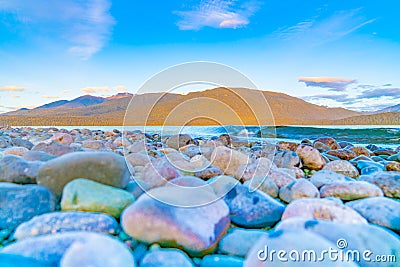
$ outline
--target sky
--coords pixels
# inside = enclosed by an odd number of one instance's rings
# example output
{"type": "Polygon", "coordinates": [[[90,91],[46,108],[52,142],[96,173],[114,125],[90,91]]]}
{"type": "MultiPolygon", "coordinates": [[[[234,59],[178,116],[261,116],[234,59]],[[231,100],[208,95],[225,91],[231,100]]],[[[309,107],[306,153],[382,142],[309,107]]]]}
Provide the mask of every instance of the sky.
{"type": "Polygon", "coordinates": [[[347,1],[281,0],[260,1],[254,0],[200,0],[176,1],[154,0],[150,1],[106,0],[0,0],[0,113],[25,107],[30,108],[61,99],[72,99],[84,94],[107,96],[122,92],[135,93],[147,79],[170,66],[193,61],[207,61],[221,63],[236,69],[251,79],[258,89],[285,93],[316,104],[332,107],[342,107],[360,111],[369,111],[400,104],[400,21],[398,17],[400,2],[396,0],[376,1],[351,0],[347,1]]]}

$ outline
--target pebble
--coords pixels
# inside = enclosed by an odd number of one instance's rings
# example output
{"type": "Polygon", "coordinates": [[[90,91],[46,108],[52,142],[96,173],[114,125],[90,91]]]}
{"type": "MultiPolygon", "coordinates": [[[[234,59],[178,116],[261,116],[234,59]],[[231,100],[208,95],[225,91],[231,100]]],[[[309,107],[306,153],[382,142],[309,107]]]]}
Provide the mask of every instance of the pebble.
{"type": "Polygon", "coordinates": [[[189,257],[182,251],[177,249],[160,249],[158,250],[151,251],[145,255],[140,264],[140,267],[169,267],[173,266],[186,267],[194,267],[193,263],[189,257]]]}
{"type": "Polygon", "coordinates": [[[251,180],[246,181],[243,185],[249,187],[249,188],[254,190],[256,189],[260,190],[269,195],[273,198],[277,198],[279,193],[279,189],[275,182],[268,176],[256,176],[251,180]]]}
{"type": "Polygon", "coordinates": [[[136,200],[134,196],[127,191],[98,183],[87,179],[75,179],[67,184],[64,188],[61,200],[61,209],[64,211],[79,211],[100,212],[105,213],[117,218],[120,216],[124,208],[136,200]]]}
{"type": "Polygon", "coordinates": [[[383,226],[400,233],[400,202],[394,200],[386,197],[373,197],[349,202],[345,204],[355,210],[359,213],[371,223],[383,226]]]}
{"type": "Polygon", "coordinates": [[[301,145],[297,148],[296,152],[300,158],[304,167],[308,168],[312,170],[319,170],[323,168],[325,164],[325,162],[320,153],[318,150],[310,146],[306,145],[301,145]]]}
{"type": "Polygon", "coordinates": [[[359,176],[359,172],[358,171],[349,161],[343,160],[336,160],[328,163],[327,163],[323,169],[339,173],[349,177],[355,178],[359,176]]]}
{"type": "Polygon", "coordinates": [[[282,168],[302,167],[302,164],[300,159],[296,152],[292,151],[286,151],[279,151],[275,154],[274,159],[274,161],[273,161],[277,167],[282,168]]]}
{"type": "Polygon", "coordinates": [[[340,199],[348,201],[353,200],[365,198],[379,196],[383,196],[382,190],[377,186],[373,184],[367,182],[361,181],[348,181],[344,182],[337,182],[329,184],[324,186],[320,189],[320,193],[322,198],[329,197],[336,197],[340,199]]]}
{"type": "Polygon", "coordinates": [[[77,152],[67,154],[46,162],[40,167],[37,179],[38,184],[43,185],[51,189],[57,197],[59,197],[65,185],[69,182],[75,179],[80,178],[88,179],[108,185],[116,187],[123,188],[127,185],[130,175],[124,158],[113,153],[107,152],[77,152]]]}
{"type": "Polygon", "coordinates": [[[218,248],[219,251],[224,254],[236,256],[241,257],[245,257],[254,244],[259,240],[262,236],[267,235],[267,231],[261,230],[246,229],[234,228],[223,237],[219,243],[218,248]]]}
{"type": "Polygon", "coordinates": [[[0,216],[0,229],[12,228],[25,221],[29,220],[34,216],[49,212],[54,211],[55,207],[55,198],[51,191],[45,187],[37,185],[19,185],[11,183],[0,183],[0,205],[1,209],[0,216]]]}
{"type": "Polygon", "coordinates": [[[320,194],[318,190],[312,183],[305,179],[299,179],[295,181],[294,181],[287,185],[282,187],[279,192],[279,198],[285,202],[288,203],[300,198],[319,198],[320,194]]]}
{"type": "Polygon", "coordinates": [[[146,183],[148,189],[149,189],[165,185],[167,181],[178,177],[182,176],[181,172],[168,161],[165,157],[161,157],[154,160],[150,163],[146,164],[142,171],[140,175],[142,181],[146,183]]]}
{"type": "Polygon", "coordinates": [[[334,138],[330,137],[324,137],[322,138],[318,138],[314,141],[314,145],[317,141],[318,142],[322,143],[326,145],[332,150],[336,150],[341,148],[341,147],[337,141],[334,138]]]}
{"type": "Polygon", "coordinates": [[[76,212],[71,211],[67,212],[53,212],[40,215],[34,217],[30,220],[19,225],[16,229],[14,234],[14,238],[19,240],[34,236],[58,233],[77,231],[86,231],[110,234],[116,234],[119,227],[117,221],[112,217],[106,214],[86,212],[76,212]]]}
{"type": "Polygon", "coordinates": [[[400,172],[376,172],[371,175],[364,175],[362,176],[357,180],[369,182],[374,184],[381,188],[384,193],[385,196],[399,199],[400,197],[400,172]]]}
{"type": "Polygon", "coordinates": [[[230,223],[229,214],[229,209],[223,200],[216,200],[216,195],[206,190],[198,189],[188,191],[173,187],[160,187],[151,190],[141,196],[122,213],[121,222],[124,231],[135,239],[147,243],[158,243],[166,247],[180,247],[192,256],[202,256],[211,253],[216,247],[218,242],[226,232],[230,223]],[[176,205],[169,205],[159,200],[167,200],[176,205]],[[198,203],[210,203],[206,205],[195,205],[198,203]]]}
{"type": "Polygon", "coordinates": [[[237,170],[240,166],[244,164],[248,164],[250,161],[249,156],[241,152],[236,151],[223,146],[219,146],[214,149],[214,150],[211,157],[211,162],[213,166],[217,166],[218,167],[227,175],[235,175],[237,170]]]}
{"type": "Polygon", "coordinates": [[[348,179],[345,175],[331,171],[327,170],[322,170],[313,174],[311,178],[310,177],[310,182],[316,186],[318,188],[320,188],[325,185],[337,182],[343,182],[351,179],[349,177],[348,179]]]}
{"type": "Polygon", "coordinates": [[[338,158],[344,160],[348,161],[357,157],[357,154],[354,152],[350,150],[342,149],[339,149],[335,150],[331,150],[325,153],[327,154],[338,158]]]}
{"type": "Polygon", "coordinates": [[[53,267],[52,265],[46,264],[43,263],[34,259],[18,255],[0,253],[0,266],[3,267],[49,267],[53,267]]]}
{"type": "Polygon", "coordinates": [[[242,258],[232,256],[220,255],[208,255],[203,258],[201,262],[200,267],[242,267],[244,263],[244,259],[242,258]]]}
{"type": "MultiPolygon", "coordinates": [[[[336,248],[335,244],[316,234],[309,231],[293,230],[285,230],[274,231],[265,236],[262,237],[257,241],[248,254],[244,263],[243,267],[256,267],[285,266],[282,264],[286,264],[289,266],[332,266],[339,267],[343,266],[350,267],[355,267],[357,266],[354,262],[331,261],[328,256],[322,260],[317,262],[313,260],[307,261],[307,265],[304,265],[304,263],[301,259],[301,252],[306,251],[314,251],[318,255],[322,255],[322,252],[327,250],[330,248],[336,248]],[[293,250],[298,251],[299,260],[295,261],[289,261],[289,253],[293,250]],[[281,258],[287,259],[287,263],[278,259],[277,253],[273,254],[269,253],[273,250],[278,253],[281,250],[286,251],[286,255],[281,255],[281,258]]],[[[292,256],[296,259],[296,255],[292,256]]]]}
{"type": "Polygon", "coordinates": [[[21,157],[16,156],[12,155],[7,155],[0,159],[0,182],[6,182],[24,184],[29,184],[36,183],[36,178],[38,174],[39,170],[42,163],[37,161],[33,162],[27,161],[21,157]]]}
{"type": "Polygon", "coordinates": [[[122,243],[116,239],[106,235],[102,234],[86,232],[68,232],[34,237],[25,239],[9,245],[0,250],[1,253],[6,253],[28,257],[47,265],[65,267],[87,266],[106,267],[112,266],[131,267],[135,266],[133,257],[127,247],[122,243]]]}
{"type": "Polygon", "coordinates": [[[66,154],[71,153],[76,151],[76,149],[70,146],[61,144],[62,143],[54,142],[47,143],[45,142],[41,142],[33,147],[31,150],[34,151],[42,151],[51,154],[55,156],[60,156],[66,154]]]}
{"type": "Polygon", "coordinates": [[[352,209],[348,207],[331,200],[319,199],[304,198],[302,199],[298,199],[290,203],[286,208],[282,216],[282,220],[295,217],[300,217],[308,219],[316,219],[332,221],[341,223],[356,224],[363,224],[367,223],[366,219],[352,209]]]}
{"type": "MultiPolygon", "coordinates": [[[[375,255],[399,255],[400,251],[400,238],[394,233],[384,228],[368,224],[345,224],[322,220],[308,220],[301,218],[292,218],[294,219],[282,221],[276,228],[275,231],[293,231],[294,233],[303,231],[307,231],[317,235],[333,243],[332,249],[340,250],[341,247],[346,252],[354,251],[356,250],[360,252],[360,266],[369,266],[373,267],[378,266],[388,266],[388,262],[365,261],[362,256],[363,251],[370,250],[375,255]]],[[[303,239],[307,243],[311,241],[303,239]]],[[[342,261],[337,261],[342,264],[342,261]]],[[[369,258],[373,259],[373,256],[369,258]]]]}
{"type": "Polygon", "coordinates": [[[251,192],[248,187],[238,184],[225,195],[224,199],[229,207],[231,221],[237,225],[248,228],[256,228],[269,227],[273,225],[278,221],[279,221],[285,208],[283,204],[279,202],[263,192],[259,190],[251,192]]]}

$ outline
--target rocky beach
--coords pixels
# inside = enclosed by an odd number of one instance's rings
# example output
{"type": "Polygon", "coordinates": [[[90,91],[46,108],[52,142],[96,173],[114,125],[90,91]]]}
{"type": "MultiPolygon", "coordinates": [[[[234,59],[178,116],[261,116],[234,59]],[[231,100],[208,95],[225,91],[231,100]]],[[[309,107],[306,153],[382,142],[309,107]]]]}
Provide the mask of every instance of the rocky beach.
{"type": "Polygon", "coordinates": [[[334,136],[300,140],[296,142],[281,141],[275,143],[224,134],[213,136],[201,137],[184,134],[163,136],[159,134],[136,131],[73,129],[69,130],[60,128],[2,127],[0,133],[0,267],[18,266],[37,267],[57,266],[66,267],[86,266],[155,267],[171,266],[226,267],[291,266],[400,266],[400,147],[388,147],[372,144],[363,146],[344,141],[334,136]],[[357,251],[362,254],[359,259],[319,257],[332,248],[345,256],[357,251]],[[316,252],[316,257],[301,261],[301,255],[304,250],[316,252]],[[288,252],[280,257],[270,254],[271,250],[288,252]]]}

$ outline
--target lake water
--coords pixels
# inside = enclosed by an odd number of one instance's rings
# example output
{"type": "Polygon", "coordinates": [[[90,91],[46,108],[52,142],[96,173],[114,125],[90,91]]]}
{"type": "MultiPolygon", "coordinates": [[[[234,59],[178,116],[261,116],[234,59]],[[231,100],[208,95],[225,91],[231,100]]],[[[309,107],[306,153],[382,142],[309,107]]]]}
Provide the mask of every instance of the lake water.
{"type": "Polygon", "coordinates": [[[106,131],[115,129],[122,130],[138,130],[145,131],[149,133],[161,133],[166,135],[180,133],[190,134],[194,137],[207,136],[218,136],[225,133],[235,136],[247,137],[255,140],[261,138],[271,141],[293,141],[298,142],[304,139],[308,139],[313,140],[319,137],[332,137],[339,141],[346,141],[355,144],[365,145],[369,144],[373,144],[386,147],[396,147],[400,145],[400,126],[394,125],[387,126],[385,125],[379,126],[375,125],[369,126],[361,125],[363,126],[279,126],[275,127],[265,126],[235,126],[229,125],[227,126],[187,126],[183,127],[173,126],[145,126],[129,126],[125,127],[121,126],[74,126],[56,127],[70,130],[78,128],[84,128],[92,130],[101,130],[106,131]]]}

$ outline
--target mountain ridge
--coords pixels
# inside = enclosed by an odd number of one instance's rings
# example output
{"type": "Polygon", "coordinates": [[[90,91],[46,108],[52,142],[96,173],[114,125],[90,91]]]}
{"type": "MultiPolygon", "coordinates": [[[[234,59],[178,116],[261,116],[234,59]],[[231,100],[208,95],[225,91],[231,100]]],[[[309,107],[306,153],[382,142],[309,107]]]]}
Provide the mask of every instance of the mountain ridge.
{"type": "Polygon", "coordinates": [[[46,123],[61,123],[69,125],[121,125],[125,123],[129,125],[163,125],[167,119],[167,124],[176,125],[214,125],[219,123],[223,125],[233,124],[260,125],[298,125],[335,124],[339,121],[349,121],[351,117],[363,116],[363,113],[341,108],[330,108],[310,103],[304,100],[283,93],[241,88],[214,88],[198,92],[191,92],[185,95],[168,93],[153,93],[137,95],[122,93],[106,98],[91,96],[83,96],[58,105],[61,100],[54,102],[29,110],[20,110],[0,115],[0,124],[7,125],[28,125],[24,122],[37,124],[46,123]],[[82,103],[82,98],[91,100],[82,103]],[[134,106],[128,106],[132,99],[134,106]],[[127,111],[128,116],[123,120],[127,111]],[[211,118],[218,118],[217,121],[211,118]],[[42,107],[47,105],[47,109],[42,107]],[[194,120],[190,118],[199,118],[194,120]]]}

